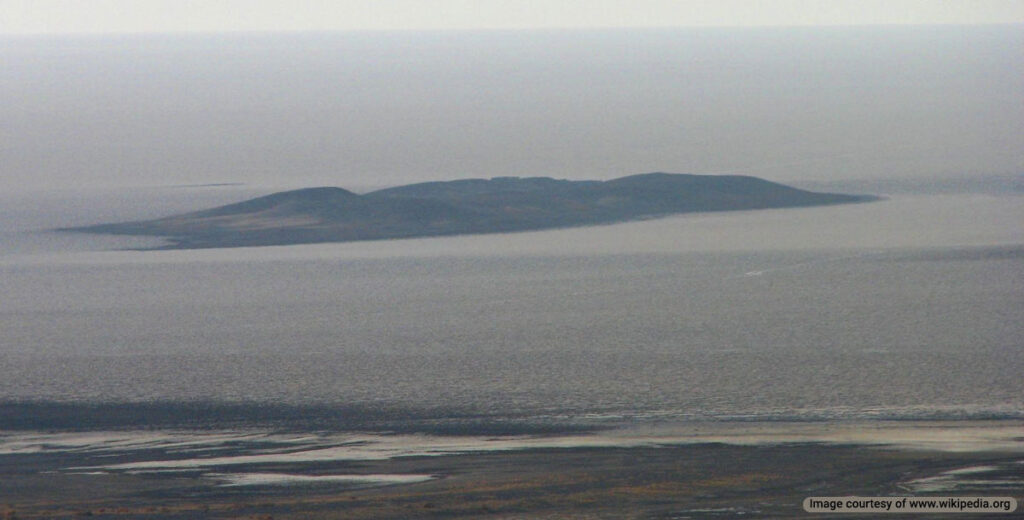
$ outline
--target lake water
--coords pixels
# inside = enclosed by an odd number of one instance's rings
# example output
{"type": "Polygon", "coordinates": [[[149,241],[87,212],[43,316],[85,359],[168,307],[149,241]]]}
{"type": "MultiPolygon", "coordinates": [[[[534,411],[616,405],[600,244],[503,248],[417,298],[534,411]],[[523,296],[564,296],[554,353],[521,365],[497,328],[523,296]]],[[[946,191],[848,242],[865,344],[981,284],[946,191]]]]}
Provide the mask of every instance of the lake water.
{"type": "Polygon", "coordinates": [[[900,196],[875,203],[829,207],[691,215],[606,226],[510,234],[280,247],[183,251],[87,251],[113,244],[38,232],[42,220],[22,219],[24,229],[5,232],[0,249],[0,400],[7,411],[0,428],[261,425],[342,430],[372,429],[441,431],[461,425],[515,431],[516,425],[557,428],[690,421],[824,421],[1024,419],[1024,199],[1017,195],[900,196]]]}

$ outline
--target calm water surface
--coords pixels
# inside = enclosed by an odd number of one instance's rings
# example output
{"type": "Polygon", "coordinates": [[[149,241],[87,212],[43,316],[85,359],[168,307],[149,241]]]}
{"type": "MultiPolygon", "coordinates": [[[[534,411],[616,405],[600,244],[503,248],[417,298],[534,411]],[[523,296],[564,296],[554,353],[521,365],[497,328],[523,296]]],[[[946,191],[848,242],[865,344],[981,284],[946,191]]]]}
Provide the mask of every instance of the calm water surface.
{"type": "Polygon", "coordinates": [[[598,227],[513,234],[246,249],[144,252],[9,248],[0,258],[0,400],[8,405],[150,410],[132,420],[153,420],[154,409],[199,403],[254,411],[279,410],[275,420],[311,421],[311,415],[333,416],[332,428],[365,427],[367,417],[389,425],[474,419],[510,422],[595,424],[673,420],[987,419],[1024,417],[1024,199],[1012,196],[901,197],[867,205],[695,215],[598,227]]]}

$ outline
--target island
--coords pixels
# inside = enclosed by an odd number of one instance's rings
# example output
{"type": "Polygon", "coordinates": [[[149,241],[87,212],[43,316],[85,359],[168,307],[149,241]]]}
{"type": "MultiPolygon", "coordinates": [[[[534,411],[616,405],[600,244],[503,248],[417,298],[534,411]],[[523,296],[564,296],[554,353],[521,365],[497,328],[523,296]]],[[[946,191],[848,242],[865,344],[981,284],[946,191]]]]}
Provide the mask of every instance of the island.
{"type": "Polygon", "coordinates": [[[211,209],[151,220],[65,228],[60,231],[163,237],[168,241],[158,249],[187,249],[281,245],[523,231],[602,224],[694,212],[729,211],[841,204],[876,200],[874,196],[811,192],[749,176],[648,173],[607,180],[562,180],[546,177],[503,177],[418,183],[359,194],[338,187],[318,187],[281,192],[211,209]]]}

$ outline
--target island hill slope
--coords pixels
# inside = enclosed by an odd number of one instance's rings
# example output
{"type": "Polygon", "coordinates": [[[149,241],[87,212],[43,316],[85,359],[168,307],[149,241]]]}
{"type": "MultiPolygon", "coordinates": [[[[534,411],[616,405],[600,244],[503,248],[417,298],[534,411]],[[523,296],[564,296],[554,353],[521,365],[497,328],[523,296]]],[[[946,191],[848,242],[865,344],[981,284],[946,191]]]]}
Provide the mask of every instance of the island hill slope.
{"type": "Polygon", "coordinates": [[[870,196],[810,192],[748,176],[651,173],[624,177],[607,181],[574,181],[540,177],[527,178],[505,177],[420,183],[390,188],[359,195],[341,188],[323,187],[281,192],[221,207],[158,219],[63,229],[80,232],[167,237],[166,249],[258,246],[520,231],[598,224],[692,212],[744,210],[837,204],[876,200],[870,196]]]}

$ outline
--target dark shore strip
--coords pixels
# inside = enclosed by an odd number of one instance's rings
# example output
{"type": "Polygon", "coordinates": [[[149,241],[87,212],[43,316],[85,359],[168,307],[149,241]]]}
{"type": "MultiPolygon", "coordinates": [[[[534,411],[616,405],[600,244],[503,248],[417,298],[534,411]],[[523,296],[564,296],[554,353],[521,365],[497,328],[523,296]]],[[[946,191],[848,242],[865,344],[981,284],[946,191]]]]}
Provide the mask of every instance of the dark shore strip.
{"type": "Polygon", "coordinates": [[[236,429],[258,429],[286,432],[333,431],[354,431],[433,434],[438,435],[505,435],[582,433],[595,430],[595,426],[568,422],[540,422],[507,414],[483,414],[478,411],[455,408],[409,408],[385,405],[353,405],[331,404],[300,405],[250,402],[176,401],[114,402],[0,401],[0,431],[77,431],[159,429],[210,431],[236,429]]]}

